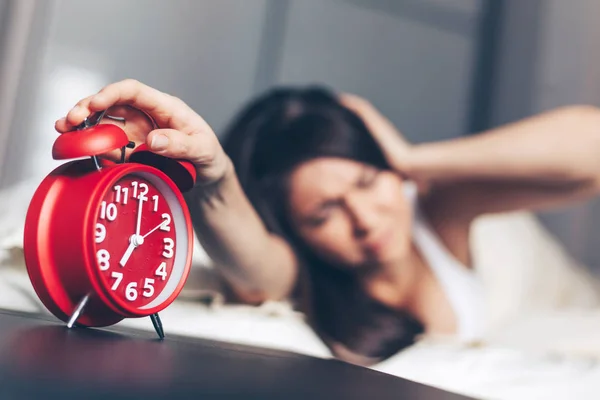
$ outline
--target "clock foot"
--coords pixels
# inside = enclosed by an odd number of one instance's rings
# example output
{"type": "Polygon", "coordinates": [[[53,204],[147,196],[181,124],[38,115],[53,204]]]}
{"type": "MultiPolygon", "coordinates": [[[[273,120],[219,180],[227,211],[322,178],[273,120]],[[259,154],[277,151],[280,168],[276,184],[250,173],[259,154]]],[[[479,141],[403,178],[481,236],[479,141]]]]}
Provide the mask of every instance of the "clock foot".
{"type": "Polygon", "coordinates": [[[161,321],[159,316],[157,312],[156,314],[154,314],[150,315],[151,320],[156,331],[156,332],[161,340],[165,337],[161,321]]]}
{"type": "Polygon", "coordinates": [[[78,319],[82,312],[89,299],[89,295],[85,295],[82,299],[77,306],[70,318],[67,325],[68,328],[72,328],[76,321],[78,319]]]}

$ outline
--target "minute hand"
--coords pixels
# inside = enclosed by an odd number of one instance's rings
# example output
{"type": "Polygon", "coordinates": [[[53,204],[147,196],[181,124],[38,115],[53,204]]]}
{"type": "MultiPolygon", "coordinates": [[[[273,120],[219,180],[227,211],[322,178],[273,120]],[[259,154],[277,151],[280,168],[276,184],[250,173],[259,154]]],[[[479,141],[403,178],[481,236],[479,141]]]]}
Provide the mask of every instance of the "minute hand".
{"type": "Polygon", "coordinates": [[[135,235],[138,236],[140,235],[142,213],[142,209],[143,203],[146,199],[145,196],[141,195],[139,196],[138,207],[138,211],[137,218],[135,235]]]}

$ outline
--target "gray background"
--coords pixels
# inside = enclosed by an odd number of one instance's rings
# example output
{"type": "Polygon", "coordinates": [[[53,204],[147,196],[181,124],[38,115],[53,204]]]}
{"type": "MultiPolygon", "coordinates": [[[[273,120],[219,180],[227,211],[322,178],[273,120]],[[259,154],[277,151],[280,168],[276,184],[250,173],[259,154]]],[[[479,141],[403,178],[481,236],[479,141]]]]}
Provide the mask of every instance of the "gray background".
{"type": "MultiPolygon", "coordinates": [[[[336,90],[358,93],[372,101],[413,142],[439,140],[469,134],[564,104],[585,102],[600,105],[600,62],[595,43],[600,35],[592,17],[600,12],[600,2],[593,0],[488,0],[103,0],[0,0],[0,189],[28,180],[41,180],[57,163],[50,158],[50,148],[55,137],[53,121],[64,114],[78,99],[115,80],[131,77],[182,98],[201,114],[219,134],[237,109],[254,95],[276,84],[324,83],[336,90]]],[[[576,256],[592,266],[600,265],[598,246],[600,210],[596,200],[539,216],[576,256]]]]}

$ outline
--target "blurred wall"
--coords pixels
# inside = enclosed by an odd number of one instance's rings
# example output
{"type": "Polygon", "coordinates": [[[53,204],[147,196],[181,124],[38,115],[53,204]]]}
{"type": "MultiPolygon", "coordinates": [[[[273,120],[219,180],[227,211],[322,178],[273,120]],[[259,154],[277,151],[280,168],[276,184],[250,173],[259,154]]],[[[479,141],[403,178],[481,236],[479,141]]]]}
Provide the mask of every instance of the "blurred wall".
{"type": "MultiPolygon", "coordinates": [[[[584,102],[600,105],[600,53],[595,49],[600,27],[595,20],[600,13],[600,2],[594,0],[565,1],[561,0],[251,0],[106,0],[101,3],[89,0],[0,0],[0,189],[27,180],[37,182],[57,164],[49,156],[55,133],[52,124],[78,100],[112,81],[132,77],[182,98],[208,120],[218,134],[236,110],[250,97],[276,84],[324,83],[336,90],[353,92],[370,99],[413,142],[445,139],[471,132],[473,115],[478,118],[477,129],[503,124],[559,105],[584,102]],[[483,35],[490,26],[490,16],[501,24],[498,37],[483,35]]],[[[560,238],[574,255],[600,270],[600,252],[596,243],[600,233],[600,202],[592,201],[540,215],[543,222],[560,238]]]]}
{"type": "MultiPolygon", "coordinates": [[[[562,105],[587,103],[600,106],[600,54],[597,50],[597,40],[600,36],[600,27],[597,21],[600,10],[600,3],[596,0],[580,0],[567,2],[560,0],[504,0],[502,29],[493,86],[493,110],[490,126],[502,124],[562,105]]],[[[600,239],[600,200],[595,199],[550,212],[540,213],[540,219],[565,245],[572,254],[600,274],[600,252],[598,244],[600,239]]]]}
{"type": "Polygon", "coordinates": [[[100,6],[98,2],[75,0],[54,0],[43,19],[50,22],[46,31],[38,33],[46,40],[40,45],[31,46],[35,55],[30,61],[40,67],[28,73],[21,88],[17,111],[12,120],[6,154],[2,163],[2,185],[7,186],[25,179],[39,179],[58,163],[50,159],[50,150],[55,136],[53,123],[74,105],[77,100],[95,92],[108,83],[122,79],[132,77],[180,97],[205,116],[211,124],[220,125],[251,91],[253,86],[266,2],[262,0],[245,1],[235,0],[204,1],[186,0],[163,1],[159,0],[104,0],[100,6]],[[29,87],[28,82],[36,82],[34,87],[29,87]]]}
{"type": "Polygon", "coordinates": [[[463,134],[466,129],[477,39],[476,35],[481,2],[468,0],[426,1],[355,1],[292,0],[291,2],[277,78],[277,83],[302,83],[308,81],[325,82],[336,89],[357,93],[367,98],[392,120],[411,141],[418,142],[449,138],[463,134]]]}
{"type": "Polygon", "coordinates": [[[475,0],[373,0],[368,2],[355,0],[106,0],[101,3],[89,0],[47,0],[36,2],[37,10],[45,24],[30,39],[28,64],[33,67],[25,73],[20,86],[16,112],[10,118],[5,156],[1,159],[2,170],[0,188],[26,180],[39,180],[57,164],[49,156],[55,135],[53,125],[77,100],[96,91],[109,82],[131,77],[180,97],[205,117],[218,133],[237,109],[251,96],[276,84],[324,83],[337,90],[350,91],[367,97],[396,123],[412,141],[424,141],[454,137],[466,131],[480,3],[475,0]]]}
{"type": "Polygon", "coordinates": [[[3,165],[4,155],[10,151],[9,139],[13,136],[19,137],[20,133],[12,132],[12,124],[18,114],[23,115],[31,111],[30,103],[32,95],[37,92],[35,84],[40,59],[39,54],[44,45],[44,35],[49,22],[49,18],[43,18],[44,13],[51,8],[52,0],[45,2],[38,2],[34,0],[0,0],[0,169],[3,165]]]}

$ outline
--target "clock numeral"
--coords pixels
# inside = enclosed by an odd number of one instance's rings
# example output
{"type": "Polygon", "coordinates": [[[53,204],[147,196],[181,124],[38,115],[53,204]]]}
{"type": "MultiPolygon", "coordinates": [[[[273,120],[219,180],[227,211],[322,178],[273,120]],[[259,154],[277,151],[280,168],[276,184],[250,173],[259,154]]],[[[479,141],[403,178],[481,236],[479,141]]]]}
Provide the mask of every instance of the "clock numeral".
{"type": "Polygon", "coordinates": [[[101,271],[105,271],[109,269],[110,265],[109,261],[110,259],[110,254],[107,250],[103,249],[99,249],[97,253],[97,258],[99,265],[99,267],[101,271]]]}
{"type": "Polygon", "coordinates": [[[139,196],[145,196],[147,194],[149,189],[147,184],[145,183],[140,183],[139,185],[140,191],[139,196]]]}
{"type": "Polygon", "coordinates": [[[115,201],[116,203],[120,203],[121,187],[120,185],[115,185],[112,189],[116,191],[115,201]]]}
{"type": "Polygon", "coordinates": [[[104,225],[100,223],[96,223],[95,236],[95,243],[99,243],[103,242],[106,237],[106,229],[104,225]]]}
{"type": "Polygon", "coordinates": [[[138,297],[138,293],[136,289],[137,285],[137,282],[131,282],[126,286],[125,295],[127,300],[131,301],[135,301],[138,297]]]}
{"type": "Polygon", "coordinates": [[[104,200],[101,205],[101,209],[100,216],[101,219],[106,219],[111,222],[115,220],[117,216],[117,208],[115,204],[111,203],[107,204],[104,200]]]}
{"type": "Polygon", "coordinates": [[[137,196],[143,196],[147,194],[149,189],[147,184],[142,182],[142,183],[136,182],[138,181],[133,181],[130,185],[133,186],[132,198],[140,198],[137,196]],[[138,187],[139,189],[139,194],[138,191],[138,187]]]}
{"type": "Polygon", "coordinates": [[[153,211],[156,212],[158,211],[158,201],[159,197],[158,195],[154,195],[153,194],[152,199],[154,202],[154,206],[153,211]]]}
{"type": "Polygon", "coordinates": [[[164,213],[162,214],[163,222],[161,225],[160,230],[165,231],[170,231],[171,216],[167,213],[164,213]]]}
{"type": "Polygon", "coordinates": [[[148,278],[146,278],[145,281],[144,286],[144,290],[142,294],[145,297],[151,297],[154,293],[154,287],[152,286],[154,283],[154,279],[148,278]]]}
{"type": "Polygon", "coordinates": [[[162,262],[156,270],[155,273],[156,276],[160,276],[163,281],[165,280],[167,275],[166,266],[166,262],[162,262]]]}
{"type": "Polygon", "coordinates": [[[116,204],[121,202],[121,193],[123,193],[122,204],[126,205],[127,204],[128,196],[128,192],[129,188],[125,187],[121,187],[120,185],[115,185],[112,189],[116,191],[115,200],[116,204]]]}
{"type": "Polygon", "coordinates": [[[116,279],[111,288],[111,290],[115,291],[118,287],[123,277],[123,273],[114,271],[111,273],[111,277],[116,279]]]}
{"type": "Polygon", "coordinates": [[[172,258],[174,253],[173,251],[174,243],[173,239],[169,238],[165,238],[163,239],[164,243],[164,250],[162,254],[164,258],[172,258]]]}

